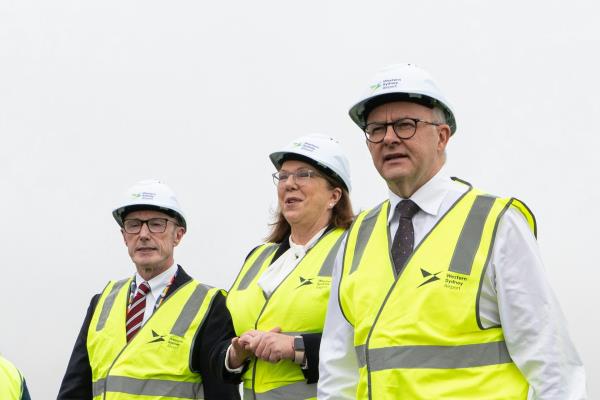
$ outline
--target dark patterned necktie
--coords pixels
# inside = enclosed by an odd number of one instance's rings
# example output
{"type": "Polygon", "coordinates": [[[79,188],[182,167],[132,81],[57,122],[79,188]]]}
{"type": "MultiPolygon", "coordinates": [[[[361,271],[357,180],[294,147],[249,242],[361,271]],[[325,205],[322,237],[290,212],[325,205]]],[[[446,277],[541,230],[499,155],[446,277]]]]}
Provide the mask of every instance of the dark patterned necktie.
{"type": "Polygon", "coordinates": [[[134,335],[138,332],[142,325],[146,304],[146,296],[150,291],[150,287],[148,283],[144,281],[137,287],[137,291],[127,312],[126,323],[126,332],[127,342],[129,342],[134,335]]]}
{"type": "Polygon", "coordinates": [[[419,211],[419,207],[411,200],[402,200],[396,207],[396,214],[400,215],[398,228],[394,237],[391,250],[392,257],[395,269],[397,274],[400,274],[403,267],[413,250],[414,242],[414,230],[412,222],[412,217],[419,211]]]}

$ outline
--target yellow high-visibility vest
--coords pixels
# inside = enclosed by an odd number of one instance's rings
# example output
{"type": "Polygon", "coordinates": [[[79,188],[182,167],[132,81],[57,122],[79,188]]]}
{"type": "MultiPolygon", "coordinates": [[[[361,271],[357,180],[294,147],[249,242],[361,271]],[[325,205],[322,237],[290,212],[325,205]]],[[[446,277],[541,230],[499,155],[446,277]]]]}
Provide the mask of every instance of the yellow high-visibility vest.
{"type": "Polygon", "coordinates": [[[396,278],[390,251],[388,228],[389,201],[359,215],[349,231],[339,292],[340,304],[343,314],[354,329],[354,343],[360,370],[357,398],[382,399],[527,399],[528,384],[511,359],[505,344],[501,326],[484,329],[479,318],[478,301],[481,284],[500,218],[509,207],[514,207],[523,213],[535,234],[535,219],[524,204],[516,199],[496,198],[470,188],[448,211],[415,249],[400,275],[396,278]]]}
{"type": "MultiPolygon", "coordinates": [[[[275,327],[280,327],[283,333],[295,336],[306,333],[322,333],[331,283],[331,275],[334,260],[345,230],[335,229],[322,236],[319,240],[306,254],[302,260],[267,299],[257,282],[264,271],[271,263],[278,245],[270,243],[260,246],[248,257],[227,297],[227,305],[231,313],[236,334],[240,335],[249,330],[255,329],[268,331],[275,327]]],[[[243,374],[244,399],[268,400],[273,399],[316,399],[316,384],[307,384],[300,367],[291,360],[282,360],[276,364],[253,358],[250,368],[243,374]]]]}
{"type": "Polygon", "coordinates": [[[2,356],[0,356],[0,399],[5,400],[19,400],[22,398],[24,385],[24,378],[16,367],[2,356]]]}
{"type": "Polygon", "coordinates": [[[205,317],[214,297],[220,291],[192,280],[180,287],[168,297],[164,301],[130,341],[126,342],[126,311],[131,278],[115,282],[111,281],[104,290],[96,307],[90,323],[87,339],[87,347],[92,371],[93,391],[94,399],[131,399],[133,394],[139,399],[203,399],[202,379],[200,375],[191,369],[191,354],[194,337],[205,317]]]}

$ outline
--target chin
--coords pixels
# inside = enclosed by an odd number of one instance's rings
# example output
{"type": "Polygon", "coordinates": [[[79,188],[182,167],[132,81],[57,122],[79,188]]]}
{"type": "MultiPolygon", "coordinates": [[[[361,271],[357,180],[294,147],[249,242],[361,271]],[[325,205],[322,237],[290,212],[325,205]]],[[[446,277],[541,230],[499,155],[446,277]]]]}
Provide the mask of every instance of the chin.
{"type": "Polygon", "coordinates": [[[382,171],[381,176],[387,181],[396,181],[401,180],[406,178],[411,175],[407,172],[409,171],[395,169],[395,170],[387,170],[382,171]]]}
{"type": "Polygon", "coordinates": [[[158,262],[160,260],[154,260],[143,258],[145,259],[135,259],[133,260],[136,265],[143,269],[154,269],[154,267],[158,262]]]}
{"type": "Polygon", "coordinates": [[[301,215],[299,213],[295,212],[284,212],[283,215],[286,221],[291,225],[292,225],[302,219],[301,215]]]}

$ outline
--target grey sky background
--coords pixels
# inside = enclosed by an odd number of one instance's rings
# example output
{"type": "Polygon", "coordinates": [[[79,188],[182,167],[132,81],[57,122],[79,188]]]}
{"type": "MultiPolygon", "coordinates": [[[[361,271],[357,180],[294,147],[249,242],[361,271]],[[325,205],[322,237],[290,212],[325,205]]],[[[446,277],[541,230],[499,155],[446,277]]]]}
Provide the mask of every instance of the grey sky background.
{"type": "Polygon", "coordinates": [[[485,2],[473,0],[401,2],[393,1],[216,2],[0,0],[0,206],[4,216],[0,238],[3,257],[0,297],[0,351],[22,368],[34,399],[54,398],[91,296],[102,290],[108,280],[127,276],[134,271],[111,211],[123,190],[142,178],[160,178],[176,191],[188,217],[189,231],[176,252],[176,260],[200,281],[229,289],[247,252],[264,238],[276,200],[268,153],[309,132],[322,132],[340,139],[351,161],[355,211],[373,206],[386,197],[387,189],[373,167],[361,133],[346,114],[374,71],[391,63],[413,62],[432,72],[454,107],[459,129],[448,145],[448,172],[494,194],[520,197],[539,219],[539,241],[551,283],[562,305],[574,341],[586,365],[590,398],[600,397],[600,354],[597,343],[600,314],[597,226],[600,221],[598,180],[600,33],[597,22],[600,4],[591,0],[485,2]]]}

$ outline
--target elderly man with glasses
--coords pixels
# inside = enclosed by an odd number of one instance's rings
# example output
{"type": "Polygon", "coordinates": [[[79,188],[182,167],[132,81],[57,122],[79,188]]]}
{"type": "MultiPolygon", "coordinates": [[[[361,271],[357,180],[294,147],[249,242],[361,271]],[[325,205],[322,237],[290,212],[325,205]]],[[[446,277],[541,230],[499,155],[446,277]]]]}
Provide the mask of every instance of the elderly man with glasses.
{"type": "Polygon", "coordinates": [[[124,241],[136,269],[133,277],[109,282],[102,293],[93,297],[72,354],[57,399],[105,399],[120,398],[169,399],[240,399],[237,386],[218,382],[210,373],[217,346],[235,336],[229,312],[226,308],[224,292],[198,282],[190,277],[174,260],[174,248],[180,243],[187,229],[185,217],[172,190],[159,181],[147,180],[138,183],[129,189],[120,205],[112,212],[121,229],[124,241]]]}
{"type": "Polygon", "coordinates": [[[431,76],[420,68],[404,64],[386,68],[371,80],[364,95],[350,110],[351,119],[363,130],[374,165],[389,188],[389,197],[377,206],[360,214],[348,232],[346,243],[336,260],[320,355],[319,399],[508,399],[582,399],[586,397],[584,368],[567,332],[564,317],[545,276],[536,239],[536,225],[532,212],[516,198],[500,198],[486,193],[461,180],[449,177],[444,169],[447,145],[457,126],[453,111],[431,76]]]}

